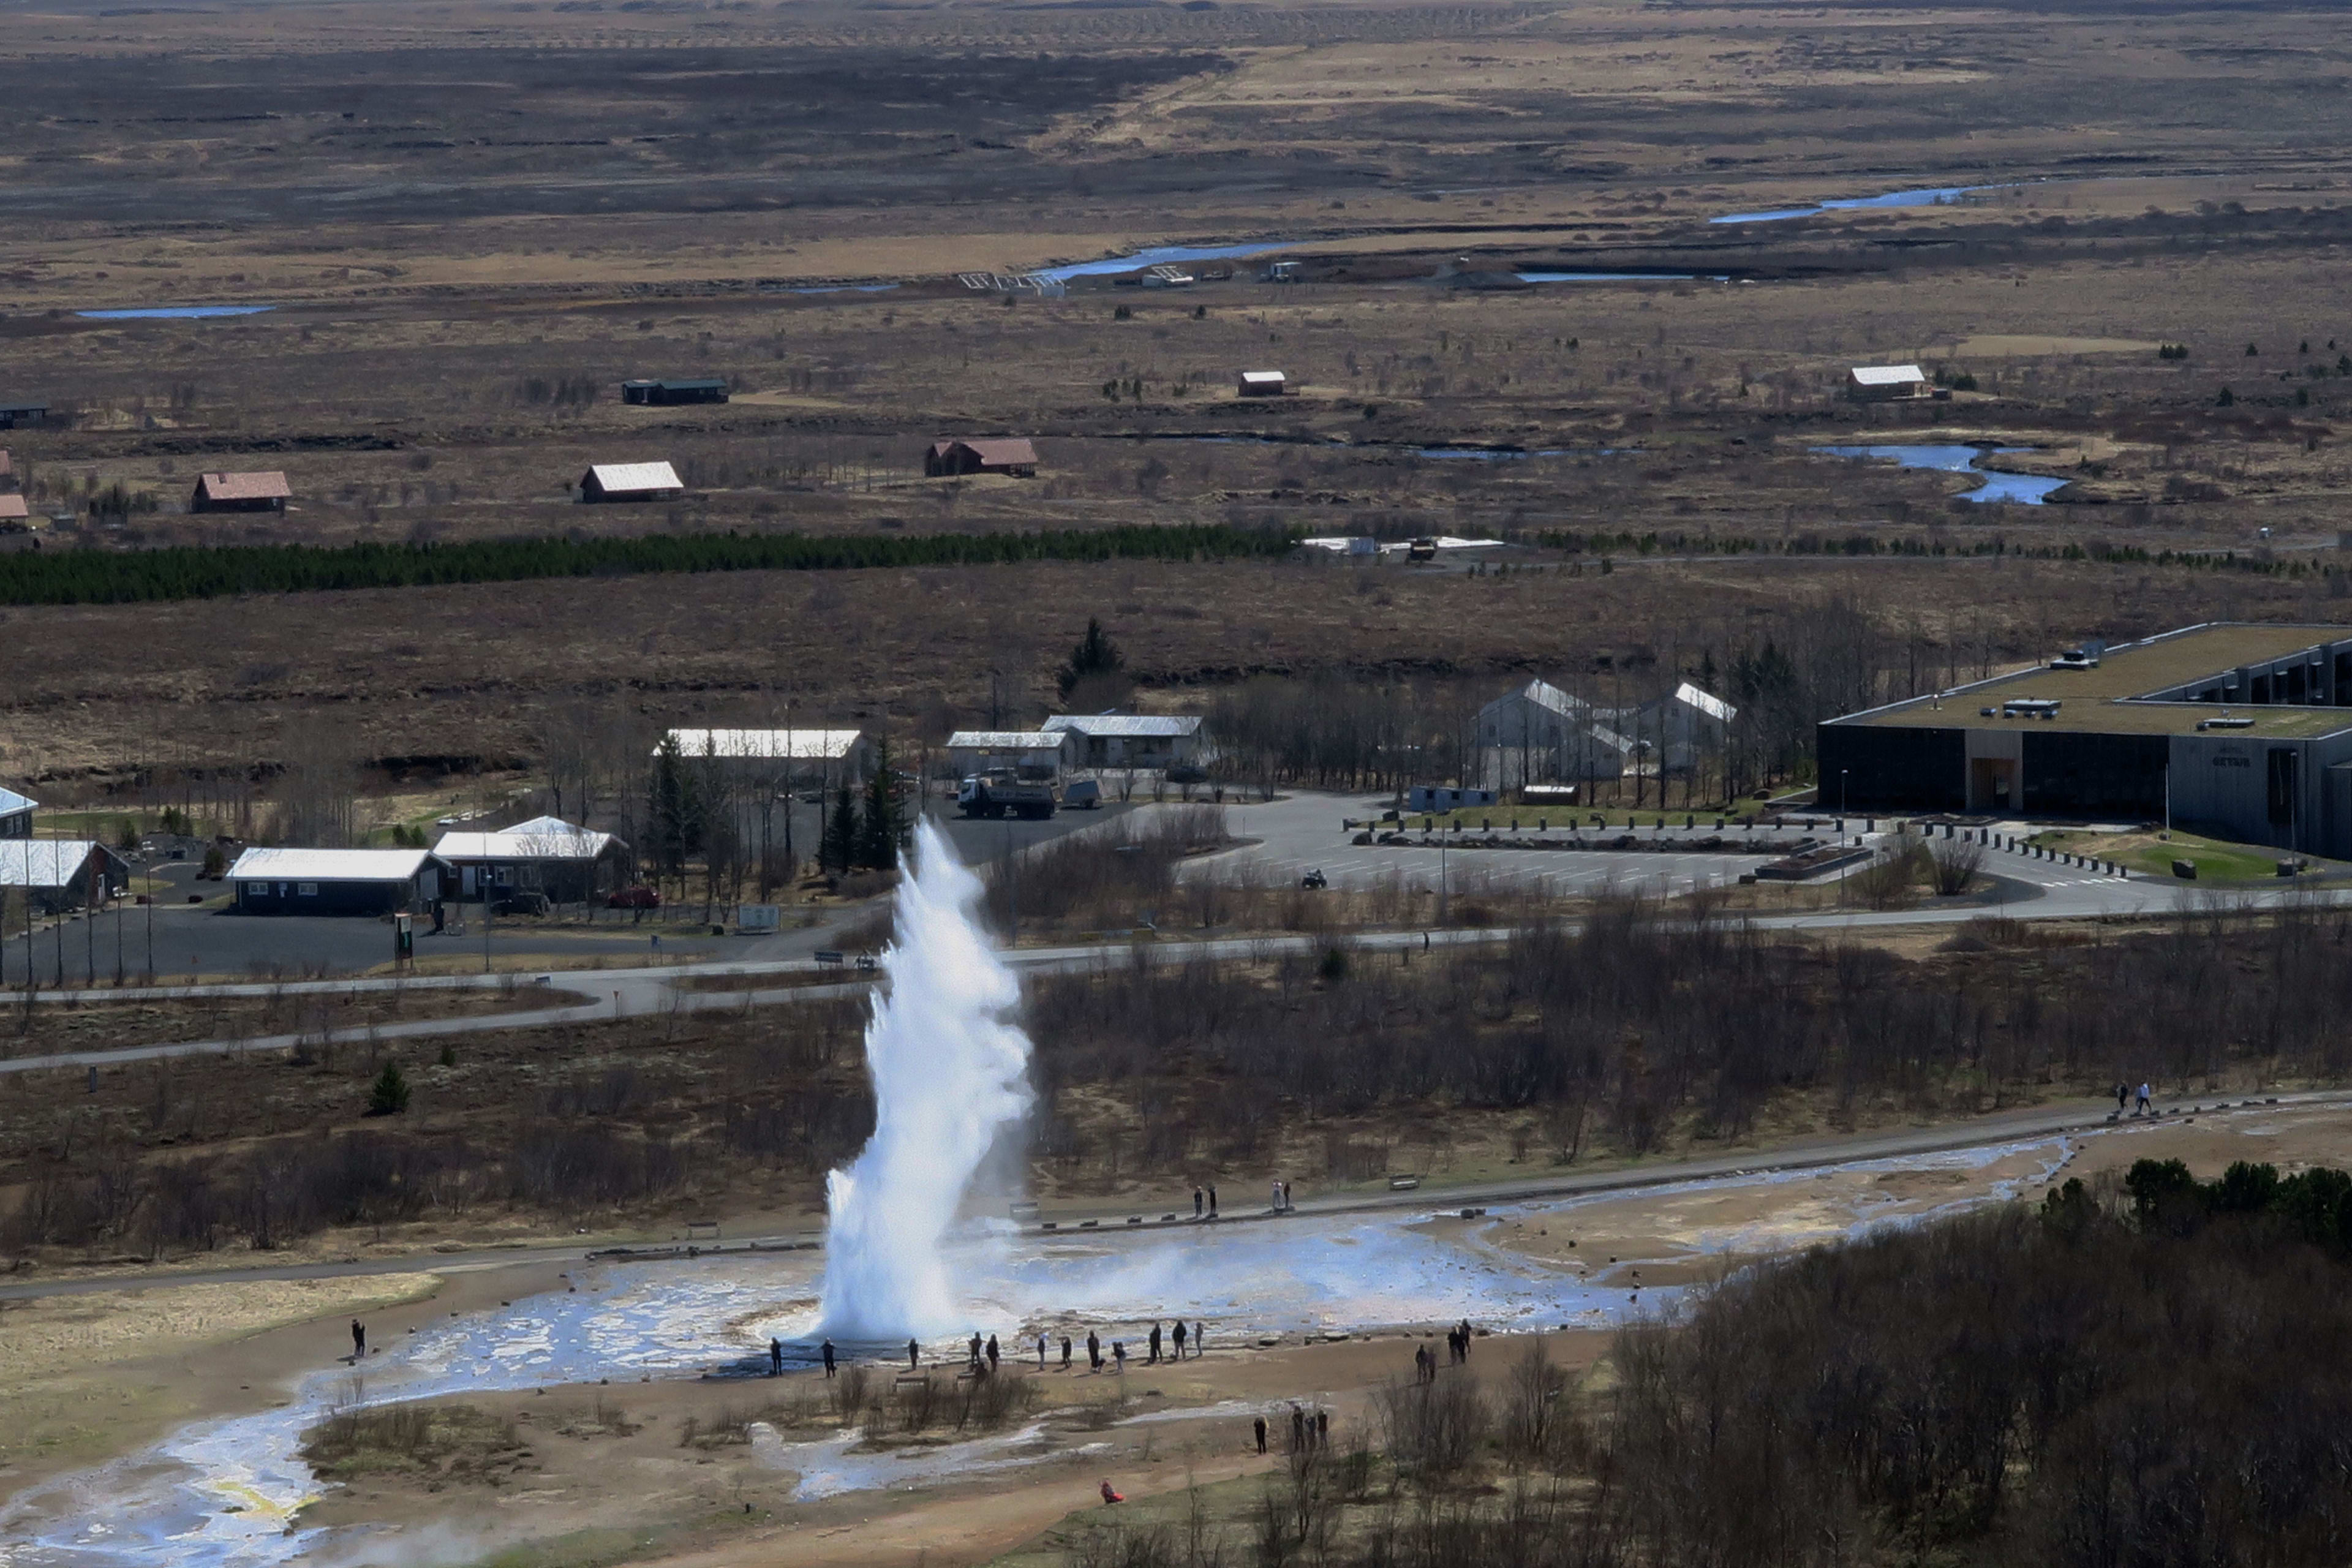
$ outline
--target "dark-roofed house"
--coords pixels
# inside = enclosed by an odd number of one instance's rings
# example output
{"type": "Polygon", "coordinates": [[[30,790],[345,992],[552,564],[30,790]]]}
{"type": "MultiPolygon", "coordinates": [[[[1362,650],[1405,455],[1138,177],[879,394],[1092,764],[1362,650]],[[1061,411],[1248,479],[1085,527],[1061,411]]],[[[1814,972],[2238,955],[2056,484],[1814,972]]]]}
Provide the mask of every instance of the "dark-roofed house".
{"type": "Polygon", "coordinates": [[[128,885],[129,867],[121,858],[95,840],[9,838],[0,841],[0,888],[23,889],[35,904],[51,911],[99,903],[122,890],[128,885]]]}
{"type": "Polygon", "coordinates": [[[929,478],[973,474],[1002,474],[1018,477],[1034,477],[1039,461],[1032,441],[1026,438],[1000,437],[996,438],[952,439],[943,438],[933,443],[925,458],[925,473],[929,478]]]}
{"type": "Polygon", "coordinates": [[[422,909],[442,896],[447,866],[436,854],[420,849],[329,849],[323,848],[247,848],[226,873],[234,889],[234,909],[247,914],[379,915],[422,909]]]}
{"type": "Polygon", "coordinates": [[[0,404],[0,428],[37,427],[45,423],[48,411],[47,405],[26,403],[0,404]]]}
{"type": "Polygon", "coordinates": [[[258,471],[251,472],[208,472],[201,474],[192,495],[189,510],[194,512],[284,512],[290,499],[290,488],[283,471],[258,471]]]}
{"type": "Polygon", "coordinates": [[[30,838],[32,832],[33,816],[37,801],[0,785],[0,838],[12,839],[30,838]]]}
{"type": "Polygon", "coordinates": [[[627,379],[621,384],[625,404],[644,405],[722,404],[729,401],[729,389],[725,381],[718,378],[699,378],[627,379]]]}
{"type": "Polygon", "coordinates": [[[675,499],[682,494],[684,487],[671,464],[667,461],[592,465],[580,480],[580,497],[582,503],[634,502],[675,499]]]}
{"type": "Polygon", "coordinates": [[[554,902],[580,902],[625,884],[632,869],[627,845],[611,834],[591,830],[553,816],[538,816],[502,830],[488,832],[457,831],[443,835],[433,852],[458,872],[460,899],[477,899],[485,886],[497,897],[514,890],[540,892],[554,902]]]}

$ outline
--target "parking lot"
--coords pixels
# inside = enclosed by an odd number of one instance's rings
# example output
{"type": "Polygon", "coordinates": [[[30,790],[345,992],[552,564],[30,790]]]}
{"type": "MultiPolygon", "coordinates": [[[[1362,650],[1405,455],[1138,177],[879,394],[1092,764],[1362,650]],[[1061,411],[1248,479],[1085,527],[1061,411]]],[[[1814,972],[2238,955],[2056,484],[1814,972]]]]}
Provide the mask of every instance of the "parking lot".
{"type": "MultiPolygon", "coordinates": [[[[1187,875],[1255,875],[1284,882],[1319,869],[1335,887],[1370,887],[1390,877],[1433,892],[1442,875],[1449,890],[1459,893],[1485,887],[1533,887],[1553,897],[1588,897],[1608,892],[1670,897],[1728,884],[1806,839],[1835,837],[1831,826],[1765,828],[1723,835],[1774,845],[1769,853],[1716,853],[1665,847],[1716,837],[1712,816],[1700,816],[1696,829],[1681,826],[1686,814],[1665,813],[1670,827],[1662,831],[1644,826],[1633,836],[1659,849],[1493,849],[1438,844],[1443,835],[1407,834],[1405,844],[1355,846],[1342,820],[1373,818],[1391,804],[1387,797],[1300,793],[1271,803],[1227,806],[1227,829],[1239,838],[1256,841],[1239,849],[1189,864],[1187,875]]],[[[1566,845],[1573,837],[1563,826],[1538,835],[1531,826],[1518,837],[1566,845]]],[[[1581,836],[1586,843],[1622,837],[1622,828],[1601,834],[1588,827],[1581,836]]],[[[1506,831],[1508,811],[1496,818],[1497,832],[1506,831]]]]}

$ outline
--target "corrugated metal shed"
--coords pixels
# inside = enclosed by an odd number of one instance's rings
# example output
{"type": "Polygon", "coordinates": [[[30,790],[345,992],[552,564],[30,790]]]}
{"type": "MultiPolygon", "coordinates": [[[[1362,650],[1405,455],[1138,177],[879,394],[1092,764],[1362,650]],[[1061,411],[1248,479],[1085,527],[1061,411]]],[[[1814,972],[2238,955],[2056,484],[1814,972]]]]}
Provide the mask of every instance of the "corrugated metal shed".
{"type": "Polygon", "coordinates": [[[552,816],[541,816],[494,832],[453,832],[442,836],[433,852],[448,861],[593,860],[617,841],[613,835],[579,826],[552,816]]]}
{"type": "Polygon", "coordinates": [[[1849,374],[1853,385],[1868,387],[1892,387],[1927,384],[1927,377],[1917,364],[1853,367],[1849,374]]]}
{"type": "Polygon", "coordinates": [[[785,760],[809,762],[842,761],[853,755],[864,738],[859,729],[680,729],[668,731],[686,758],[714,757],[724,760],[785,760]]]}
{"type": "Polygon", "coordinates": [[[0,886],[24,888],[64,888],[76,885],[88,875],[89,861],[101,847],[94,840],[0,839],[0,886]]]}
{"type": "Polygon", "coordinates": [[[198,489],[205,497],[216,501],[256,501],[290,499],[290,486],[283,471],[256,471],[252,472],[207,472],[200,475],[198,489]]]}
{"type": "Polygon", "coordinates": [[[1056,715],[1046,720],[1044,728],[1046,731],[1067,731],[1089,737],[1171,739],[1195,735],[1203,722],[1200,716],[1169,716],[1104,714],[1100,715],[1056,715]]]}
{"type": "Polygon", "coordinates": [[[683,489],[683,485],[669,461],[593,465],[587,472],[605,494],[646,492],[683,489]]]}
{"type": "Polygon", "coordinates": [[[1045,750],[1057,749],[1062,744],[1063,733],[1057,731],[965,731],[952,733],[946,742],[949,750],[999,751],[1045,750]]]}
{"type": "Polygon", "coordinates": [[[249,848],[242,853],[226,875],[231,881],[269,879],[326,882],[395,882],[414,879],[425,866],[440,862],[436,852],[420,849],[249,848]]]}

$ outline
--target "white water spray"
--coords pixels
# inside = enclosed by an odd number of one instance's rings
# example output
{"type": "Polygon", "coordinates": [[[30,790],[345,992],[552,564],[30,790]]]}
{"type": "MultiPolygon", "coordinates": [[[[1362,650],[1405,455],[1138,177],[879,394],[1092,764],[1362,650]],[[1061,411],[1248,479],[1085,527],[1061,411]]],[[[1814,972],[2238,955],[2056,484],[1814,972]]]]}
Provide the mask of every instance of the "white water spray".
{"type": "Polygon", "coordinates": [[[918,827],[914,860],[897,894],[897,935],[881,960],[890,985],[868,1023],[864,1042],[877,1100],[877,1130],[854,1163],[829,1175],[826,1268],[822,1293],[822,1332],[845,1340],[876,1342],[955,1332],[963,1325],[941,1247],[972,1177],[1001,1129],[1024,1114],[1031,1100],[1024,1075],[1032,1047],[1024,1031],[1003,1017],[1019,1000],[1018,982],[994,952],[973,916],[982,886],[928,821],[918,827]]]}

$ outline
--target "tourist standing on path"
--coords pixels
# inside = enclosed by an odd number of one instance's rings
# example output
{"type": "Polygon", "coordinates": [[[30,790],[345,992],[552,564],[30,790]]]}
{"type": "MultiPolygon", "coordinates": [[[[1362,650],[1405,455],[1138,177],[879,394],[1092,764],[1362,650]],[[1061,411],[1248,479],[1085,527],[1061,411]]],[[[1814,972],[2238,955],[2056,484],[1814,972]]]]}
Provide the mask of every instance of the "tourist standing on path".
{"type": "Polygon", "coordinates": [[[1212,1219],[1218,1218],[1218,1203],[1216,1187],[1213,1183],[1208,1188],[1208,1216],[1212,1219]]]}
{"type": "Polygon", "coordinates": [[[919,1370],[919,1342],[911,1337],[908,1345],[910,1370],[919,1370]]]}
{"type": "Polygon", "coordinates": [[[351,1331],[353,1343],[352,1358],[355,1362],[365,1357],[365,1331],[363,1324],[355,1318],[351,1324],[351,1331]]]}
{"type": "Polygon", "coordinates": [[[1267,1423],[1262,1415],[1255,1418],[1254,1423],[1256,1450],[1259,1455],[1267,1454],[1267,1423]]]}
{"type": "Polygon", "coordinates": [[[782,1348],[779,1338],[772,1337],[769,1352],[769,1356],[772,1376],[780,1376],[782,1368],[782,1348]]]}
{"type": "Polygon", "coordinates": [[[1000,1348],[996,1335],[991,1334],[987,1339],[985,1350],[989,1371],[992,1373],[998,1370],[1000,1365],[1000,1348]]]}
{"type": "Polygon", "coordinates": [[[827,1379],[835,1378],[836,1372],[836,1353],[835,1345],[828,1337],[822,1344],[822,1353],[824,1374],[827,1379]]]}
{"type": "Polygon", "coordinates": [[[2145,1080],[2138,1089],[2137,1102],[2135,1114],[2145,1113],[2152,1114],[2152,1106],[2150,1095],[2150,1086],[2145,1080]]]}
{"type": "Polygon", "coordinates": [[[1115,1364],[1115,1374],[1123,1375],[1126,1354],[1123,1341],[1114,1341],[1112,1346],[1112,1353],[1115,1364]]]}
{"type": "Polygon", "coordinates": [[[2125,1113],[2127,1108],[2129,1089],[2126,1083],[2120,1081],[2115,1086],[2119,1115],[2125,1113]]]}
{"type": "Polygon", "coordinates": [[[1040,1371],[1045,1370],[1047,1364],[1048,1339],[1046,1335],[1041,1332],[1037,1340],[1037,1363],[1040,1371]]]}
{"type": "Polygon", "coordinates": [[[976,1331],[971,1336],[968,1343],[968,1368],[975,1373],[980,1370],[982,1363],[983,1342],[981,1335],[976,1331]]]}
{"type": "Polygon", "coordinates": [[[1160,1327],[1155,1320],[1150,1327],[1148,1342],[1149,1347],[1148,1364],[1158,1364],[1160,1359],[1161,1337],[1160,1327]]]}
{"type": "Polygon", "coordinates": [[[1306,1428],[1304,1413],[1299,1407],[1294,1405],[1291,1409],[1292,1442],[1291,1451],[1295,1454],[1304,1451],[1306,1440],[1306,1428]]]}
{"type": "Polygon", "coordinates": [[[1088,1351],[1090,1369],[1097,1373],[1102,1370],[1103,1361],[1099,1339],[1096,1331],[1090,1331],[1087,1338],[1087,1346],[1088,1351]]]}
{"type": "Polygon", "coordinates": [[[1284,1184],[1278,1180],[1274,1180],[1271,1185],[1270,1205],[1274,1213],[1279,1214],[1282,1210],[1284,1196],[1284,1184]]]}
{"type": "Polygon", "coordinates": [[[1466,1318],[1458,1325],[1461,1342],[1461,1361],[1466,1364],[1474,1331],[1466,1318]]]}
{"type": "Polygon", "coordinates": [[[1073,1352],[1073,1342],[1069,1336],[1065,1335],[1061,1339],[1061,1366],[1064,1371],[1068,1371],[1072,1363],[1073,1352]]]}
{"type": "Polygon", "coordinates": [[[1186,1325],[1180,1318],[1175,1323],[1173,1330],[1174,1359],[1180,1363],[1184,1359],[1185,1348],[1188,1331],[1186,1325]]]}
{"type": "Polygon", "coordinates": [[[1328,1410],[1318,1410],[1316,1416],[1316,1447],[1319,1449],[1328,1449],[1329,1431],[1329,1418],[1328,1410]]]}
{"type": "Polygon", "coordinates": [[[1204,1194],[1202,1189],[1196,1185],[1192,1194],[1196,1221],[1203,1216],[1204,1210],[1204,1194]]]}
{"type": "Polygon", "coordinates": [[[1194,1355],[1196,1359],[1204,1352],[1205,1343],[1204,1325],[1196,1321],[1193,1326],[1192,1344],[1194,1355]]]}

